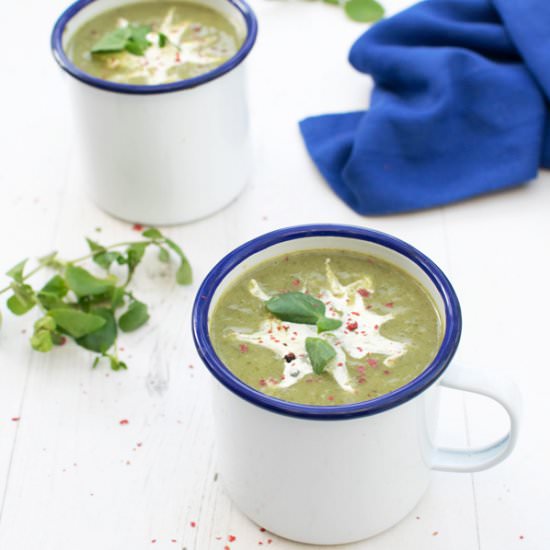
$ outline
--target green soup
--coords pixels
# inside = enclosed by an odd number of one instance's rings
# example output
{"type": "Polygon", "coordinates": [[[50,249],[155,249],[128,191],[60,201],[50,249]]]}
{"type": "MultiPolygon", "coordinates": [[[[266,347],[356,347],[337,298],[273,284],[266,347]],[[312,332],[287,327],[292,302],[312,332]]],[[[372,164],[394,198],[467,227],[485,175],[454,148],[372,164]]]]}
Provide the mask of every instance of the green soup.
{"type": "Polygon", "coordinates": [[[239,378],[251,387],[284,400],[305,404],[332,405],[365,401],[395,390],[417,377],[433,360],[441,343],[443,328],[439,314],[427,291],[411,276],[399,268],[378,258],[348,251],[328,250],[313,250],[290,254],[263,263],[243,275],[227,289],[218,302],[210,318],[210,335],[215,351],[227,367],[239,378]],[[314,324],[282,320],[268,311],[269,299],[287,293],[303,298],[304,294],[324,304],[325,316],[341,326],[320,333],[314,324]],[[334,356],[319,375],[313,371],[314,356],[309,353],[306,340],[320,339],[333,350],[334,356]]]}
{"type": "Polygon", "coordinates": [[[127,5],[107,11],[90,20],[77,30],[68,42],[66,53],[73,63],[87,73],[101,79],[121,83],[139,85],[157,85],[192,78],[210,71],[222,64],[235,55],[243,42],[233,25],[223,15],[208,7],[192,3],[175,1],[170,2],[150,1],[127,5]]]}

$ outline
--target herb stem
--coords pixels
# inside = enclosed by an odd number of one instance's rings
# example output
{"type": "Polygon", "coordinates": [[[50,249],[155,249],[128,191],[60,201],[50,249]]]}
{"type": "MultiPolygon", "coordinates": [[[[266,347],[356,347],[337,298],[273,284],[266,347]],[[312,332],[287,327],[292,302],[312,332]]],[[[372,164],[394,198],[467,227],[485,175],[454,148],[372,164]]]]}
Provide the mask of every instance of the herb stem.
{"type": "MultiPolygon", "coordinates": [[[[141,241],[126,241],[110,245],[104,247],[105,250],[111,250],[117,248],[134,244],[147,244],[151,243],[151,240],[143,240],[141,241]]],[[[44,263],[39,265],[28,273],[22,277],[22,281],[26,281],[44,268],[49,267],[47,263],[44,263]]],[[[93,257],[98,252],[93,252],[86,255],[73,260],[72,261],[64,262],[62,263],[69,264],[75,264],[80,263],[89,259],[93,257]]],[[[0,290],[0,295],[5,293],[12,289],[11,285],[10,285],[0,290]]]]}

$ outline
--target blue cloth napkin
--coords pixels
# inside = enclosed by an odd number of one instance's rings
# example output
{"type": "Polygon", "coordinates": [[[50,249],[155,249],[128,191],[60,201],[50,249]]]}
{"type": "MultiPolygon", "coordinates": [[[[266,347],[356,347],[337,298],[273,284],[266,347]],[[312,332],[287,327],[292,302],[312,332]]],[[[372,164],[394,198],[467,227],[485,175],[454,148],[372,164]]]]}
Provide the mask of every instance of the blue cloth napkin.
{"type": "Polygon", "coordinates": [[[519,185],[536,176],[539,166],[550,167],[550,117],[548,111],[550,92],[550,0],[426,0],[390,18],[377,23],[357,40],[350,53],[350,62],[358,71],[372,75],[375,85],[369,109],[365,111],[318,116],[301,121],[300,128],[310,155],[334,191],[352,208],[362,214],[380,215],[432,207],[519,185]]]}

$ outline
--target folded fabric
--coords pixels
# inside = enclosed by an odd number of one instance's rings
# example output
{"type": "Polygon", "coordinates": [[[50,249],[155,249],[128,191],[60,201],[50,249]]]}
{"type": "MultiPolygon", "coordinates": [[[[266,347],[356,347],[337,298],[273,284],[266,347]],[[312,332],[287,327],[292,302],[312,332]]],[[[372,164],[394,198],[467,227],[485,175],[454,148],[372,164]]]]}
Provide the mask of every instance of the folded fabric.
{"type": "Polygon", "coordinates": [[[550,0],[427,0],[373,26],[353,44],[349,59],[356,70],[372,75],[375,85],[368,111],[318,116],[301,121],[300,128],[310,155],[331,187],[348,205],[361,214],[386,214],[432,207],[519,185],[535,177],[540,166],[550,167],[550,119],[547,103],[550,97],[550,0]]]}

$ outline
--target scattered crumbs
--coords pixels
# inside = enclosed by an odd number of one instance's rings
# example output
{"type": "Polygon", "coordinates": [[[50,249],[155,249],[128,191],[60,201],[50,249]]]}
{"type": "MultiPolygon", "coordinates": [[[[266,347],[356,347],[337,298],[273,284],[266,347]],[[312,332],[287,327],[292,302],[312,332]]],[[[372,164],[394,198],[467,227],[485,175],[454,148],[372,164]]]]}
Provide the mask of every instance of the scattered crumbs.
{"type": "Polygon", "coordinates": [[[267,538],[267,543],[270,544],[273,542],[271,538],[269,538],[268,540],[267,538]]]}
{"type": "Polygon", "coordinates": [[[191,527],[193,528],[197,527],[195,526],[197,525],[195,521],[191,521],[190,524],[191,527]]]}
{"type": "Polygon", "coordinates": [[[119,347],[119,351],[122,352],[126,351],[125,350],[125,348],[123,347],[119,347]]]}
{"type": "Polygon", "coordinates": [[[90,493],[90,497],[91,495],[93,498],[94,494],[95,493],[90,493]]]}
{"type": "Polygon", "coordinates": [[[137,223],[133,225],[132,229],[135,231],[142,231],[143,229],[143,225],[137,223]]]}
{"type": "Polygon", "coordinates": [[[438,531],[434,531],[432,534],[432,536],[436,536],[440,533],[438,531]]]}
{"type": "Polygon", "coordinates": [[[222,540],[222,538],[223,537],[219,536],[214,537],[217,539],[215,540],[222,540]]]}
{"type": "Polygon", "coordinates": [[[100,227],[95,227],[95,231],[99,233],[100,232],[102,231],[102,228],[100,227]]]}
{"type": "Polygon", "coordinates": [[[142,447],[142,442],[137,442],[136,446],[138,447],[142,447]]]}
{"type": "Polygon", "coordinates": [[[157,541],[157,539],[152,539],[151,542],[153,544],[155,544],[157,541]]]}
{"type": "Polygon", "coordinates": [[[213,480],[215,483],[218,479],[218,475],[217,471],[214,475],[213,480]]]}
{"type": "Polygon", "coordinates": [[[267,221],[268,219],[268,218],[265,214],[263,217],[262,215],[262,220],[267,221]]]}
{"type": "Polygon", "coordinates": [[[234,542],[236,540],[236,536],[232,535],[229,535],[228,537],[228,541],[230,542],[234,542]]]}
{"type": "Polygon", "coordinates": [[[22,329],[21,332],[21,334],[26,334],[27,330],[26,329],[22,329]]]}
{"type": "Polygon", "coordinates": [[[171,539],[171,543],[177,543],[177,540],[175,539],[171,539]]]}
{"type": "Polygon", "coordinates": [[[128,459],[125,464],[127,465],[131,465],[131,463],[128,459]]]}
{"type": "Polygon", "coordinates": [[[125,419],[123,419],[119,421],[119,424],[122,425],[127,425],[129,424],[129,420],[125,419]]]}
{"type": "Polygon", "coordinates": [[[189,364],[188,367],[190,369],[194,369],[194,365],[193,364],[189,364]]]}
{"type": "Polygon", "coordinates": [[[224,548],[224,550],[231,550],[229,546],[227,545],[225,545],[224,548]]]}
{"type": "Polygon", "coordinates": [[[18,422],[20,419],[20,417],[12,417],[11,420],[13,422],[18,422]]]}
{"type": "Polygon", "coordinates": [[[246,353],[250,350],[249,349],[248,345],[244,344],[240,344],[239,349],[241,353],[246,353]]]}
{"type": "Polygon", "coordinates": [[[525,536],[524,538],[524,535],[519,535],[519,538],[520,540],[524,540],[525,536]]]}
{"type": "Polygon", "coordinates": [[[416,520],[420,520],[421,519],[420,516],[416,516],[416,520]]]}

